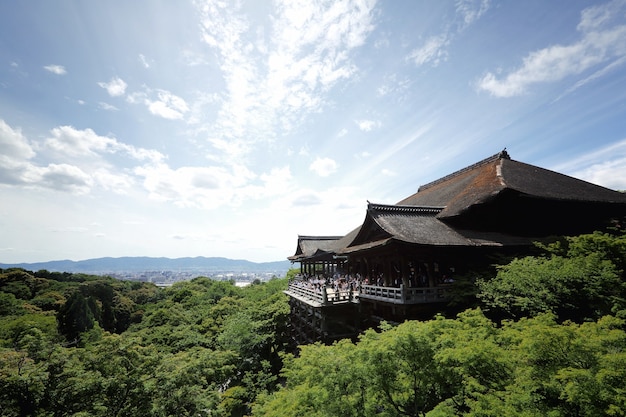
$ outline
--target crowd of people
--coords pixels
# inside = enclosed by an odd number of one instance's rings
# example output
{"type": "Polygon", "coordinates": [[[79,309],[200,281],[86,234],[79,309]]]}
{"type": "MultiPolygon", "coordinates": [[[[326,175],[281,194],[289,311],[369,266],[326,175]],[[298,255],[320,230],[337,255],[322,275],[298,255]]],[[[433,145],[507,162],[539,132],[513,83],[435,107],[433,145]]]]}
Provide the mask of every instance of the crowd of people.
{"type": "Polygon", "coordinates": [[[364,281],[359,274],[353,275],[336,273],[331,277],[323,274],[319,275],[298,274],[290,284],[295,285],[315,291],[322,292],[322,290],[329,290],[335,293],[346,291],[359,292],[364,281]]]}
{"type": "MultiPolygon", "coordinates": [[[[372,278],[362,276],[358,273],[354,275],[350,274],[344,274],[337,272],[331,276],[324,274],[311,275],[304,273],[298,274],[292,282],[292,284],[315,291],[321,292],[324,288],[335,293],[345,291],[360,292],[362,285],[374,285],[384,287],[391,287],[400,288],[403,284],[409,288],[428,287],[431,285],[427,276],[421,269],[416,272],[412,267],[406,284],[399,275],[390,280],[386,280],[382,273],[372,278]]],[[[452,275],[455,271],[451,267],[446,275],[435,274],[434,285],[449,284],[454,282],[452,275]]]]}

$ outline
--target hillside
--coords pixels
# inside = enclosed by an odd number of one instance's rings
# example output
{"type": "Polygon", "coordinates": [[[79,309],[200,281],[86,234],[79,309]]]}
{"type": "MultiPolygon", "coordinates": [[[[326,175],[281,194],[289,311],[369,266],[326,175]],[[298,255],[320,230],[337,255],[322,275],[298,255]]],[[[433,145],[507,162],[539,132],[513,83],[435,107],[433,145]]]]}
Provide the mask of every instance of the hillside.
{"type": "Polygon", "coordinates": [[[245,260],[219,257],[191,257],[177,258],[155,257],[105,257],[76,261],[66,260],[32,263],[6,264],[0,263],[0,268],[6,269],[15,267],[33,271],[46,270],[53,272],[89,273],[96,274],[122,272],[157,271],[177,271],[190,272],[197,271],[218,273],[219,272],[260,273],[272,273],[277,272],[280,277],[292,266],[288,260],[281,261],[257,263],[245,260]]]}

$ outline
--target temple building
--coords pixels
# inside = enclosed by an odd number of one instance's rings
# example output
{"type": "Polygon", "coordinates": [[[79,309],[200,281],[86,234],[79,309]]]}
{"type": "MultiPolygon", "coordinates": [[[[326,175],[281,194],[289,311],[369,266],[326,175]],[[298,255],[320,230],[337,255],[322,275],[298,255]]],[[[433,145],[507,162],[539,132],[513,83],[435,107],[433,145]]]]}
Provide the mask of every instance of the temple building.
{"type": "Polygon", "coordinates": [[[513,160],[506,150],[423,186],[415,193],[393,205],[368,203],[365,218],[360,226],[344,236],[299,236],[295,254],[287,259],[299,264],[301,273],[286,292],[290,297],[292,312],[292,326],[296,342],[330,341],[356,334],[381,319],[397,322],[409,319],[429,318],[446,305],[456,276],[492,263],[497,256],[528,255],[536,242],[554,236],[571,236],[605,229],[626,217],[626,194],[555,172],[513,160]]]}

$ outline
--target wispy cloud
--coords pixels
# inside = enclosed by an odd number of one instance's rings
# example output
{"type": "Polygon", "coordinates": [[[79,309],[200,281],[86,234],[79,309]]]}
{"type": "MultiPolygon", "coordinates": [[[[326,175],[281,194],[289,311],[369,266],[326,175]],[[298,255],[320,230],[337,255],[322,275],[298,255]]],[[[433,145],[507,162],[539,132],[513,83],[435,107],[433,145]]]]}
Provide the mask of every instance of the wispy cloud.
{"type": "Polygon", "coordinates": [[[377,92],[378,96],[382,97],[391,94],[401,97],[405,95],[411,84],[411,80],[407,77],[403,77],[399,78],[397,74],[389,74],[384,76],[384,84],[377,88],[377,92]]]}
{"type": "MultiPolygon", "coordinates": [[[[98,107],[104,110],[111,111],[117,111],[120,110],[116,107],[108,103],[104,102],[99,102],[98,107]]],[[[83,104],[85,103],[81,103],[79,104],[83,104]]]]}
{"type": "MultiPolygon", "coordinates": [[[[260,22],[232,8],[231,4],[208,1],[198,5],[202,15],[204,41],[217,52],[222,73],[226,86],[217,120],[210,128],[209,143],[220,146],[224,141],[254,143],[271,141],[300,125],[308,114],[319,111],[324,105],[329,91],[340,81],[352,77],[357,69],[351,58],[351,52],[362,45],[372,29],[374,0],[338,2],[330,1],[277,2],[271,19],[260,22]]],[[[226,154],[227,159],[236,160],[253,148],[246,145],[228,147],[230,151],[245,153],[226,154]]]]}
{"type": "Polygon", "coordinates": [[[114,77],[108,82],[98,82],[98,85],[103,88],[106,89],[109,95],[115,97],[124,95],[127,87],[127,83],[119,77],[114,77]]]}
{"type": "Polygon", "coordinates": [[[457,0],[455,4],[456,10],[457,12],[462,18],[463,23],[462,28],[464,28],[472,24],[477,20],[489,10],[491,1],[489,0],[457,0]]]}
{"type": "Polygon", "coordinates": [[[139,53],[138,58],[143,67],[147,69],[151,67],[151,63],[150,62],[146,57],[145,55],[139,53]]]}
{"type": "Polygon", "coordinates": [[[64,66],[58,65],[48,65],[43,67],[46,71],[48,71],[57,75],[63,75],[67,74],[67,72],[64,66]]]}
{"type": "Polygon", "coordinates": [[[587,77],[578,81],[572,86],[569,88],[562,94],[553,101],[557,101],[568,95],[587,84],[595,80],[603,77],[620,67],[626,63],[626,55],[625,55],[596,71],[587,77]]]}
{"type": "Polygon", "coordinates": [[[619,190],[626,190],[626,138],[622,140],[597,149],[584,155],[552,168],[558,172],[564,172],[575,177],[609,188],[619,190]]]}
{"type": "Polygon", "coordinates": [[[454,38],[474,23],[488,11],[490,7],[490,0],[457,0],[455,3],[455,15],[452,24],[447,24],[444,30],[437,34],[429,37],[419,46],[413,49],[405,58],[407,61],[412,62],[418,67],[429,64],[435,67],[448,58],[448,49],[454,38]]]}
{"type": "MultiPolygon", "coordinates": [[[[622,23],[626,7],[626,2],[622,0],[617,0],[605,4],[591,7],[583,11],[577,28],[581,33],[581,38],[577,42],[567,45],[555,45],[532,52],[524,58],[522,66],[502,77],[490,72],[486,73],[477,83],[478,89],[486,91],[496,97],[509,97],[516,96],[526,93],[531,85],[559,81],[569,76],[580,74],[604,64],[604,68],[596,69],[595,77],[601,76],[617,65],[622,65],[626,56],[626,25],[617,23],[622,23]]],[[[583,84],[591,79],[587,78],[583,84]]]]}
{"type": "Polygon", "coordinates": [[[420,47],[412,51],[407,57],[407,59],[413,62],[417,66],[421,66],[428,63],[432,64],[433,66],[437,66],[442,60],[446,60],[448,55],[446,47],[448,46],[450,42],[445,34],[435,36],[431,37],[420,47]]]}

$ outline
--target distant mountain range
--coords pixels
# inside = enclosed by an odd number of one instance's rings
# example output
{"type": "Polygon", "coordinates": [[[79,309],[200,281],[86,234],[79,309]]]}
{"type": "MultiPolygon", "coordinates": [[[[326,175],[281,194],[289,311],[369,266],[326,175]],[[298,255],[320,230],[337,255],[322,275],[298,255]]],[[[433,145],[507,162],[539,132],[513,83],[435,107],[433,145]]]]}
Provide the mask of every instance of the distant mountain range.
{"type": "Polygon", "coordinates": [[[120,272],[159,271],[171,271],[190,272],[194,271],[211,272],[236,272],[243,273],[252,272],[256,273],[271,272],[286,272],[291,266],[289,260],[257,263],[245,260],[236,260],[220,257],[187,257],[183,258],[147,257],[121,257],[117,258],[105,257],[79,261],[63,260],[34,263],[6,264],[0,263],[0,268],[21,268],[32,271],[47,270],[51,272],[88,273],[96,274],[120,272]]]}

